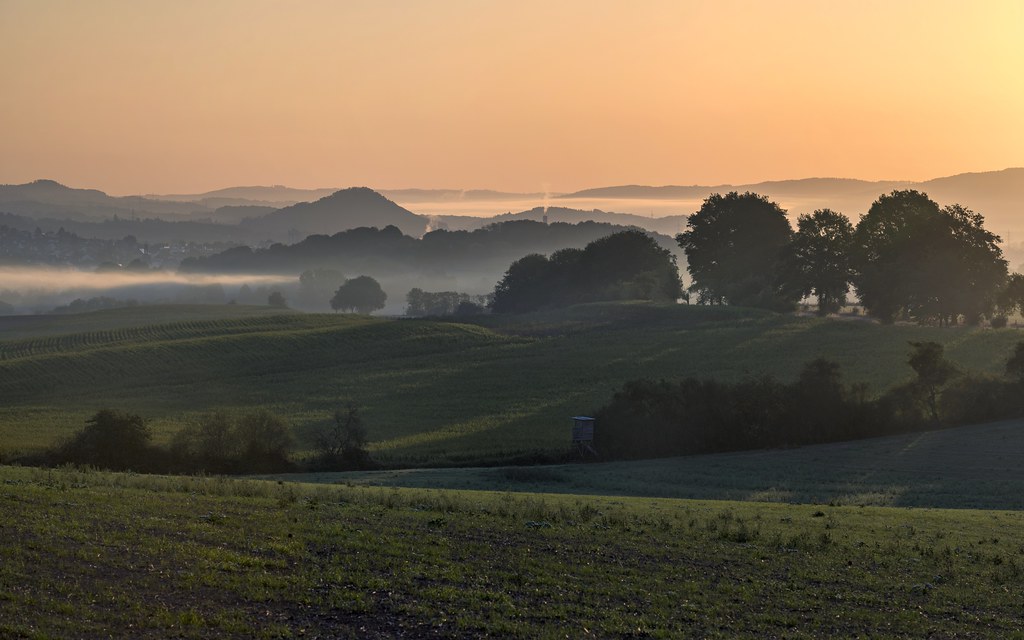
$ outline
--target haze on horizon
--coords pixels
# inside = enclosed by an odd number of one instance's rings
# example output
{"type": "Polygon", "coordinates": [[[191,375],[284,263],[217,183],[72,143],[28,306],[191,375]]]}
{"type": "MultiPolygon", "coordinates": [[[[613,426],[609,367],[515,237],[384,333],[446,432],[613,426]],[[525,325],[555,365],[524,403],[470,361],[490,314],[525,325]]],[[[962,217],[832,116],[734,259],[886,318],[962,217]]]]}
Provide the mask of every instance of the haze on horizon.
{"type": "Polygon", "coordinates": [[[427,3],[331,2],[284,3],[262,0],[208,2],[0,0],[0,183],[21,183],[42,177],[119,194],[200,192],[234,185],[279,184],[307,188],[366,184],[375,188],[485,188],[524,192],[562,192],[614,184],[740,184],[811,176],[911,180],[1024,165],[1024,85],[1016,80],[1024,58],[1024,3],[1012,0],[985,2],[815,2],[810,0],[622,3],[585,0],[480,3],[460,0],[427,3]]]}

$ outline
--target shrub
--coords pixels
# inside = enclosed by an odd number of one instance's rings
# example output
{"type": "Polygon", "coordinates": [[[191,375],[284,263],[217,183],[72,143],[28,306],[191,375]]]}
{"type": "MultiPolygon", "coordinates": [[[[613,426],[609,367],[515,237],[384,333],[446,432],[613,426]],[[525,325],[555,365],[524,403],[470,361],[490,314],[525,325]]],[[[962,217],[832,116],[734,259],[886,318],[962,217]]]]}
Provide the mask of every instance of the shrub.
{"type": "Polygon", "coordinates": [[[160,452],[150,444],[151,431],[138,414],[119,413],[108,409],[101,409],[86,422],[85,427],[68,439],[58,445],[52,456],[55,462],[89,465],[110,470],[148,470],[162,465],[160,452]]]}

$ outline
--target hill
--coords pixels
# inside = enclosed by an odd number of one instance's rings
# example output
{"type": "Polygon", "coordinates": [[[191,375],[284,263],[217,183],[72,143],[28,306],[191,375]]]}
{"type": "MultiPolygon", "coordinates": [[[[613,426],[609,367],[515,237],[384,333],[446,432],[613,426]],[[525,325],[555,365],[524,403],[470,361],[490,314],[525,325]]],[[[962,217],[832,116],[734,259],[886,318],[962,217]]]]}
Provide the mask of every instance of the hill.
{"type": "Polygon", "coordinates": [[[935,340],[945,345],[949,358],[967,370],[998,373],[1021,334],[1016,329],[936,328],[786,316],[735,308],[620,303],[586,305],[513,317],[481,316],[472,324],[426,320],[393,320],[321,314],[209,321],[198,326],[186,321],[153,325],[152,314],[138,319],[136,331],[127,328],[140,308],[107,311],[104,321],[123,329],[102,329],[99,322],[74,335],[0,340],[0,396],[0,441],[8,452],[40,448],[83,424],[85,419],[102,406],[143,413],[162,439],[188,421],[217,409],[236,413],[260,406],[282,414],[293,424],[302,443],[309,447],[311,430],[330,421],[334,410],[348,398],[362,405],[374,456],[391,465],[495,463],[525,456],[559,455],[567,449],[571,416],[596,410],[629,379],[697,376],[733,380],[769,373],[790,381],[805,363],[821,355],[839,362],[848,382],[867,382],[873,395],[913,376],[905,360],[910,340],[935,340]]]}
{"type": "Polygon", "coordinates": [[[395,226],[408,235],[419,237],[427,228],[427,220],[399,206],[373,190],[363,187],[354,187],[341,190],[313,202],[305,202],[286,207],[262,216],[245,220],[240,224],[244,227],[267,237],[298,239],[315,234],[332,234],[343,230],[361,227],[378,227],[395,226]]]}
{"type": "Polygon", "coordinates": [[[0,211],[35,218],[44,217],[74,220],[103,219],[116,215],[122,217],[189,216],[197,212],[209,212],[204,206],[150,199],[137,196],[113,197],[99,190],[71,188],[52,180],[38,180],[33,182],[19,185],[0,185],[0,211]]]}
{"type": "Polygon", "coordinates": [[[146,195],[144,198],[169,201],[198,203],[208,207],[216,207],[237,205],[242,206],[270,206],[277,208],[303,202],[307,202],[326,197],[337,191],[337,188],[301,189],[278,185],[273,186],[248,186],[230,187],[197,194],[146,195]]]}
{"type": "MultiPolygon", "coordinates": [[[[659,217],[658,218],[631,214],[609,212],[596,209],[590,211],[557,206],[548,207],[536,207],[530,210],[516,213],[500,214],[489,219],[490,222],[500,222],[510,220],[523,220],[542,221],[546,219],[549,223],[560,222],[573,224],[585,221],[591,221],[624,226],[632,226],[665,235],[671,238],[686,228],[687,215],[675,215],[659,217]]],[[[447,218],[442,216],[440,220],[447,222],[447,218]]]]}
{"type": "Polygon", "coordinates": [[[691,213],[709,194],[733,191],[750,191],[769,197],[788,210],[791,217],[822,208],[831,208],[847,215],[855,222],[879,196],[897,189],[913,189],[925,192],[941,205],[959,203],[985,215],[988,228],[1003,235],[1012,234],[1024,237],[1024,226],[1019,217],[1020,204],[1024,199],[1024,167],[996,171],[961,174],[924,181],[870,181],[836,178],[813,178],[732,185],[698,186],[649,186],[633,185],[588,189],[558,196],[560,201],[599,200],[608,201],[611,208],[615,208],[614,201],[663,201],[676,200],[691,207],[691,213]]]}
{"type": "Polygon", "coordinates": [[[475,189],[466,190],[448,189],[395,189],[379,190],[379,192],[390,199],[409,203],[426,202],[430,203],[445,202],[476,201],[517,201],[527,199],[542,199],[546,195],[542,193],[517,193],[475,189]]]}

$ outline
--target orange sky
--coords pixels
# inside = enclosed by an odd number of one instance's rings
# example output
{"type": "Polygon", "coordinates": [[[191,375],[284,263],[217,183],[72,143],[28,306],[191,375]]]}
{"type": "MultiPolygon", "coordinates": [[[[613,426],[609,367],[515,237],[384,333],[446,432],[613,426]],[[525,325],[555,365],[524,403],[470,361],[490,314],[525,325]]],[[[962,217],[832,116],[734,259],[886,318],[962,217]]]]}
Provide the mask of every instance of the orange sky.
{"type": "Polygon", "coordinates": [[[495,188],[518,191],[565,191],[612,184],[717,184],[815,176],[913,180],[1024,165],[1024,2],[770,1],[759,2],[445,1],[400,2],[227,0],[123,1],[0,0],[0,183],[16,183],[44,177],[117,194],[195,192],[233,185],[495,188]]]}

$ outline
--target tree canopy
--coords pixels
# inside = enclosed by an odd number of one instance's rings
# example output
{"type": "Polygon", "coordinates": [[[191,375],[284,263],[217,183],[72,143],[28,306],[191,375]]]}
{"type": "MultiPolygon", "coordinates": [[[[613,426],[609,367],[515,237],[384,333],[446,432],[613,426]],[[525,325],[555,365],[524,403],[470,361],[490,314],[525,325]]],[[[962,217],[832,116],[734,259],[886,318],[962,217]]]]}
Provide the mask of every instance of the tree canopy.
{"type": "Polygon", "coordinates": [[[741,305],[777,309],[787,308],[793,303],[781,292],[778,272],[783,249],[789,244],[792,233],[785,211],[777,204],[758,194],[731,192],[725,195],[714,194],[705,199],[700,209],[688,218],[687,230],[676,237],[678,244],[684,249],[693,282],[689,289],[697,294],[700,303],[741,305]]]}
{"type": "Polygon", "coordinates": [[[845,302],[851,276],[849,258],[853,240],[854,228],[848,218],[829,209],[821,209],[799,217],[797,232],[793,235],[785,260],[785,276],[788,288],[801,298],[812,295],[817,298],[819,316],[837,312],[845,302]]]}
{"type": "Polygon", "coordinates": [[[550,258],[539,254],[531,254],[513,262],[495,289],[491,306],[496,313],[518,313],[546,307],[561,306],[583,302],[621,299],[676,300],[682,295],[682,289],[675,257],[646,234],[637,230],[627,230],[595,240],[582,249],[564,249],[554,252],[550,258]]]}
{"type": "Polygon", "coordinates": [[[367,314],[384,307],[387,297],[380,285],[374,278],[365,275],[347,280],[338,288],[330,302],[332,309],[337,310],[352,311],[363,314],[367,314]]]}
{"type": "Polygon", "coordinates": [[[971,324],[993,310],[1007,277],[1006,263],[998,246],[999,238],[983,228],[983,216],[958,205],[941,208],[925,194],[913,190],[895,191],[876,200],[856,228],[852,255],[853,281],[862,302],[871,314],[887,323],[901,317],[921,322],[954,323],[961,317],[971,324]]]}

